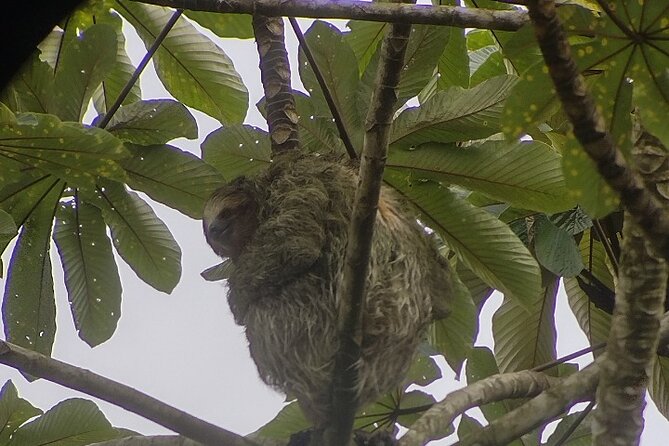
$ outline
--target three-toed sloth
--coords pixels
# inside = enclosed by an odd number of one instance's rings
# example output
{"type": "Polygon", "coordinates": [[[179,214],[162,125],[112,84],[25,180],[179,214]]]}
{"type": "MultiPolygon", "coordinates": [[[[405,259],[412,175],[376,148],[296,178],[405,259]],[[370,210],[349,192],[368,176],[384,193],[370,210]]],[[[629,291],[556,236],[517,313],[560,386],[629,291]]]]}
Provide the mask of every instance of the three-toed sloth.
{"type": "MultiPolygon", "coordinates": [[[[358,177],[354,165],[333,155],[286,154],[277,157],[267,170],[253,177],[240,177],[217,190],[205,205],[203,223],[206,240],[217,254],[231,259],[233,266],[228,282],[228,301],[236,322],[245,326],[251,355],[263,380],[268,384],[296,397],[306,416],[318,427],[326,425],[330,407],[330,393],[335,354],[339,347],[339,304],[347,236],[358,177]]],[[[367,277],[362,331],[363,335],[357,390],[360,405],[371,402],[402,382],[434,313],[444,317],[451,292],[451,280],[448,266],[421,225],[393,191],[383,186],[380,196],[367,277]]]]}

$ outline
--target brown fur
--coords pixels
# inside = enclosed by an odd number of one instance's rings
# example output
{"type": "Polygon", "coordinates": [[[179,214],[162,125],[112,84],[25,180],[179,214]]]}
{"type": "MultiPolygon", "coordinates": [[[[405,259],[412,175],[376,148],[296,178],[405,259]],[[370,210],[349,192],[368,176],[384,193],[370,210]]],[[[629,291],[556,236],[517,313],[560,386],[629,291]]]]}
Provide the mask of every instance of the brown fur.
{"type": "MultiPolygon", "coordinates": [[[[251,354],[262,379],[270,385],[296,396],[307,417],[318,427],[327,421],[330,404],[329,391],[335,353],[339,347],[337,322],[345,247],[357,179],[356,170],[331,156],[301,155],[285,155],[273,163],[269,169],[253,179],[243,178],[215,193],[206,206],[204,226],[208,241],[213,247],[217,243],[207,231],[228,209],[255,209],[256,213],[237,220],[233,224],[254,229],[233,258],[235,268],[229,279],[228,299],[236,322],[245,326],[251,354]],[[251,200],[251,204],[239,200],[240,195],[251,200]]],[[[384,188],[381,195],[371,254],[364,318],[362,354],[359,366],[359,381],[357,388],[361,405],[371,402],[401,382],[430,321],[433,303],[439,301],[441,306],[451,291],[449,271],[424,231],[391,190],[384,188]]]]}

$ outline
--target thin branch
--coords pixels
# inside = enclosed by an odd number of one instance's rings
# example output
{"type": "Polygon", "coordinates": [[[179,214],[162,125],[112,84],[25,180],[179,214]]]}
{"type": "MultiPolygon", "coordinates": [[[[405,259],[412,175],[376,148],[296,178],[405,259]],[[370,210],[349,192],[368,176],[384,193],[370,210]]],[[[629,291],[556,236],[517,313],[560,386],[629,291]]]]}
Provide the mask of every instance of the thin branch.
{"type": "Polygon", "coordinates": [[[317,18],[332,18],[399,23],[428,24],[468,28],[491,29],[509,31],[516,31],[528,22],[528,17],[525,11],[492,10],[449,6],[438,6],[399,4],[353,0],[178,0],[132,0],[156,5],[200,11],[243,14],[260,14],[268,16],[283,16],[317,18]]]}
{"type": "Polygon", "coordinates": [[[342,284],[340,290],[342,301],[340,312],[340,348],[336,355],[332,384],[331,426],[326,430],[325,446],[339,446],[348,444],[358,403],[356,388],[358,380],[357,364],[360,360],[362,337],[362,321],[366,281],[372,240],[394,109],[397,98],[396,90],[404,63],[404,58],[412,28],[410,24],[395,24],[390,27],[381,47],[381,58],[377,71],[371,103],[367,116],[359,177],[348,234],[342,284]]]}
{"type": "Polygon", "coordinates": [[[593,418],[593,445],[637,445],[643,428],[643,413],[648,376],[646,371],[650,369],[657,350],[659,331],[666,293],[667,269],[665,261],[653,256],[638,227],[627,215],[623,227],[623,246],[620,264],[620,272],[616,289],[616,301],[606,353],[600,363],[601,375],[597,393],[598,408],[593,418]]]}
{"type": "Polygon", "coordinates": [[[259,64],[265,97],[266,113],[271,144],[271,150],[274,155],[285,152],[299,150],[298,128],[297,123],[299,119],[290,83],[291,72],[285,45],[283,19],[261,15],[254,15],[252,21],[259,57],[259,64]]]}
{"type": "Polygon", "coordinates": [[[494,375],[476,382],[451,393],[442,401],[432,407],[413,424],[410,431],[400,439],[399,446],[421,446],[432,440],[440,438],[439,433],[445,432],[457,416],[472,408],[486,404],[511,399],[534,397],[562,380],[559,378],[551,377],[541,372],[524,371],[494,375]]]}
{"type": "Polygon", "coordinates": [[[593,219],[593,227],[604,248],[606,254],[610,262],[615,276],[617,277],[619,268],[618,261],[612,247],[609,239],[606,233],[603,228],[599,219],[593,219]]]}
{"type": "Polygon", "coordinates": [[[357,159],[357,153],[354,147],[339,111],[326,82],[318,65],[295,18],[289,17],[290,24],[299,42],[301,48],[311,67],[318,82],[326,102],[329,108],[342,141],[350,158],[357,159]]]}
{"type": "Polygon", "coordinates": [[[76,367],[4,341],[0,340],[0,363],[4,364],[36,377],[43,378],[53,382],[98,398],[128,410],[182,435],[205,445],[218,446],[255,446],[254,442],[181,411],[132,388],[96,374],[90,371],[76,367]]]}
{"type": "Polygon", "coordinates": [[[571,360],[589,353],[592,353],[605,347],[606,347],[606,342],[603,342],[587,347],[572,353],[559,358],[555,360],[535,367],[530,370],[537,372],[541,372],[553,367],[571,360]]]}
{"type": "Polygon", "coordinates": [[[143,71],[172,28],[176,23],[181,15],[183,14],[183,10],[178,10],[174,12],[140,62],[130,78],[111,107],[107,111],[100,121],[97,123],[97,127],[102,128],[106,127],[115,113],[120,107],[135,84],[143,71]]]}
{"type": "Polygon", "coordinates": [[[587,91],[587,87],[571,55],[571,49],[552,0],[530,0],[527,5],[535,28],[535,34],[564,109],[573,126],[575,136],[591,159],[596,163],[599,173],[620,196],[622,203],[642,229],[648,240],[652,240],[656,251],[665,259],[669,259],[669,216],[660,202],[645,188],[642,178],[631,169],[620,150],[616,148],[602,116],[597,109],[593,98],[587,91]]]}

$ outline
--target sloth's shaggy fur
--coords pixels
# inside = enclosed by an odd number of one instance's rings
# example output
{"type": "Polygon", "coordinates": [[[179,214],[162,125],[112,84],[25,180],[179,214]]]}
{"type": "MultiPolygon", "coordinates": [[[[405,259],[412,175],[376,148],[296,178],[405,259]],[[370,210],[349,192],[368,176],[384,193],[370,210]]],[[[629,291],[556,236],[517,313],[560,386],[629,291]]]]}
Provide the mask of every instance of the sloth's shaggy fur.
{"type": "MultiPolygon", "coordinates": [[[[246,327],[250,351],[262,379],[268,384],[296,397],[308,418],[318,427],[326,423],[330,405],[330,387],[335,353],[338,348],[338,315],[343,265],[348,231],[358,174],[351,164],[334,156],[284,155],[273,163],[267,170],[252,178],[242,177],[216,191],[206,205],[204,216],[205,233],[210,244],[219,255],[231,257],[234,267],[228,282],[228,300],[236,322],[246,327]],[[215,224],[227,229],[224,237],[212,230],[215,224]]],[[[432,318],[433,304],[440,307],[440,316],[444,316],[444,303],[451,294],[451,282],[448,267],[414,217],[391,190],[382,188],[371,252],[363,326],[363,341],[357,388],[360,405],[371,402],[401,382],[432,318]]]]}

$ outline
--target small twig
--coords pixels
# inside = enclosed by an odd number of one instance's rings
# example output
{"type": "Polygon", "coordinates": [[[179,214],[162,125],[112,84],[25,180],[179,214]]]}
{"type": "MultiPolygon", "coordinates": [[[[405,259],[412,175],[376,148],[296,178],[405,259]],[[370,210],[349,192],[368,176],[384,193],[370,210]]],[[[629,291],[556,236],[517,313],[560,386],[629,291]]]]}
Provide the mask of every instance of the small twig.
{"type": "Polygon", "coordinates": [[[97,124],[98,128],[105,128],[108,124],[115,113],[118,110],[137,81],[139,77],[176,22],[183,13],[182,9],[175,11],[161,31],[136,68],[131,77],[125,85],[116,100],[97,124]]]}
{"type": "Polygon", "coordinates": [[[313,71],[329,108],[342,141],[350,158],[357,159],[357,154],[344,123],[343,119],[335,103],[329,88],[316,61],[300,28],[295,18],[289,17],[290,24],[313,71]]]}
{"type": "Polygon", "coordinates": [[[537,372],[541,372],[553,367],[571,360],[589,353],[592,353],[598,350],[602,349],[606,347],[606,342],[602,342],[595,345],[587,347],[572,353],[559,358],[555,360],[535,367],[529,370],[537,372]]]}
{"type": "Polygon", "coordinates": [[[4,364],[36,377],[43,378],[53,382],[103,400],[128,410],[182,435],[205,445],[216,446],[257,446],[254,442],[181,411],[132,388],[96,374],[92,372],[48,357],[33,351],[0,340],[0,363],[4,364]]]}
{"type": "Polygon", "coordinates": [[[597,219],[593,219],[593,226],[598,237],[603,245],[604,249],[614,271],[615,276],[619,275],[618,274],[618,260],[615,255],[613,249],[609,240],[606,233],[601,225],[601,222],[597,219]]]}

